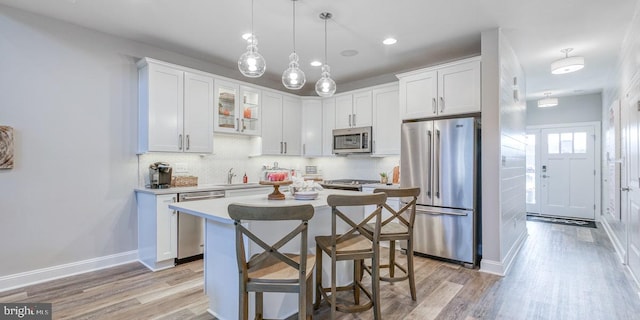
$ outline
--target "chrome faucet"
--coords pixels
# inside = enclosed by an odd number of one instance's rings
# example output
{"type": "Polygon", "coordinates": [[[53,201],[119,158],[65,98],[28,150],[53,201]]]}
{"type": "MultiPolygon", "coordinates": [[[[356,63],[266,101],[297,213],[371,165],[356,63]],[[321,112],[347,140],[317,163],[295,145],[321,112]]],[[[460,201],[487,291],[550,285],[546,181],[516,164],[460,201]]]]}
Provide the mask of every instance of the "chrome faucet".
{"type": "Polygon", "coordinates": [[[227,175],[227,182],[228,184],[232,184],[232,180],[235,175],[236,177],[236,174],[232,172],[233,168],[230,168],[227,175]]]}

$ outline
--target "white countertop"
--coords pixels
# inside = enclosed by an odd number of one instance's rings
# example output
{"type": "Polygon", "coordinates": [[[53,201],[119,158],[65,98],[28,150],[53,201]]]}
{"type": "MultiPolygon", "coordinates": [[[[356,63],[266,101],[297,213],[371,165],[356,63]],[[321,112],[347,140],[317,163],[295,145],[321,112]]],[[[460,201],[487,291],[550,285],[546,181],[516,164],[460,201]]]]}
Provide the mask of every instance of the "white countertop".
{"type": "Polygon", "coordinates": [[[326,189],[319,192],[318,198],[314,200],[295,200],[291,195],[287,194],[285,200],[268,200],[266,195],[256,195],[213,199],[173,203],[168,206],[171,209],[224,223],[233,223],[228,214],[227,207],[232,203],[238,203],[268,207],[271,206],[289,206],[305,204],[310,204],[315,208],[327,207],[327,196],[331,194],[358,195],[363,195],[358,191],[337,190],[331,189],[326,189]]]}
{"type": "Polygon", "coordinates": [[[237,184],[227,185],[223,184],[217,185],[202,185],[191,187],[176,187],[163,189],[137,188],[134,189],[135,192],[147,193],[157,195],[183,193],[191,192],[208,191],[234,190],[239,189],[262,188],[267,188],[272,186],[265,185],[261,185],[258,183],[247,183],[245,184],[237,184]]]}

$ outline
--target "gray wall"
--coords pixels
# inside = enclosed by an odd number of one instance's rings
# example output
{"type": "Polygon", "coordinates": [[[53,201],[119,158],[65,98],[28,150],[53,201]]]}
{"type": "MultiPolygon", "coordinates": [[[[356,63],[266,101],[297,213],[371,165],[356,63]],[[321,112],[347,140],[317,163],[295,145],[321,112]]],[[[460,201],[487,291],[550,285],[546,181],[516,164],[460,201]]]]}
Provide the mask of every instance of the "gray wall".
{"type": "Polygon", "coordinates": [[[528,126],[533,125],[559,124],[564,123],[602,121],[602,95],[598,93],[572,96],[558,97],[559,106],[544,108],[537,108],[537,100],[531,100],[527,101],[526,121],[528,126]]]}
{"type": "Polygon", "coordinates": [[[137,59],[145,56],[215,72],[223,68],[159,49],[6,7],[0,7],[0,125],[13,126],[15,134],[14,169],[0,171],[0,277],[7,275],[131,251],[137,249],[137,221],[133,189],[138,183],[138,160],[135,153],[137,130],[137,59]]]}

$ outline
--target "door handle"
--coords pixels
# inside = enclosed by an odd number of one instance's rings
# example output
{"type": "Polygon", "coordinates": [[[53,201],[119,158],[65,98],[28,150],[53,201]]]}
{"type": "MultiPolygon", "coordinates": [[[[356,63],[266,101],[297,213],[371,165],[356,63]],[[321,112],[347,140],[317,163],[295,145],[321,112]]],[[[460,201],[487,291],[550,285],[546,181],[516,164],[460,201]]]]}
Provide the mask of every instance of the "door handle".
{"type": "Polygon", "coordinates": [[[183,139],[182,134],[179,134],[179,150],[182,150],[183,148],[183,139]]]}
{"type": "Polygon", "coordinates": [[[631,188],[629,187],[623,187],[619,190],[623,191],[627,191],[625,192],[631,191],[631,188]]]}
{"type": "Polygon", "coordinates": [[[440,130],[436,130],[436,136],[435,149],[436,151],[434,159],[437,166],[435,169],[435,173],[436,177],[435,182],[435,194],[436,198],[440,198],[440,144],[440,130]]]}
{"type": "MultiPolygon", "coordinates": [[[[428,142],[428,154],[426,158],[429,161],[428,166],[429,167],[427,171],[428,173],[428,182],[427,187],[428,187],[427,191],[427,195],[430,199],[431,198],[432,188],[432,174],[433,174],[431,166],[431,160],[433,156],[432,153],[432,134],[431,130],[427,130],[428,142]]],[[[434,100],[435,102],[435,97],[434,100]]]]}

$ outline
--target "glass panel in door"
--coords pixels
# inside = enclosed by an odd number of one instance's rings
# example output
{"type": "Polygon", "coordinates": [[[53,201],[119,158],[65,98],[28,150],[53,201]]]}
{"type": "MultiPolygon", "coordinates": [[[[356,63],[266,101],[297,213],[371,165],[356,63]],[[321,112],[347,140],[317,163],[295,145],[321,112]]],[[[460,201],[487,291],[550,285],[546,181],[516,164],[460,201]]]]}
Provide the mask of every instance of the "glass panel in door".
{"type": "Polygon", "coordinates": [[[245,134],[254,135],[261,135],[261,110],[260,106],[261,102],[261,95],[260,90],[243,86],[240,88],[241,92],[241,99],[240,104],[241,114],[239,115],[240,121],[240,126],[239,131],[245,134]]]}
{"type": "Polygon", "coordinates": [[[536,177],[536,163],[537,133],[528,133],[526,139],[526,158],[525,162],[526,168],[526,198],[527,212],[539,213],[536,189],[537,180],[536,177]]]}
{"type": "Polygon", "coordinates": [[[223,132],[238,132],[240,123],[238,115],[238,103],[237,98],[239,85],[233,83],[217,80],[215,82],[215,104],[214,131],[223,132]]]}

